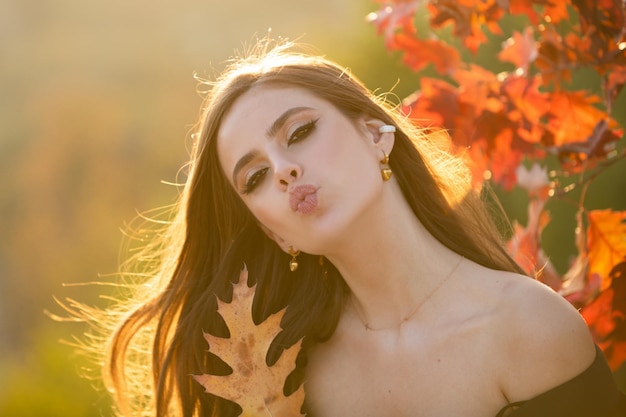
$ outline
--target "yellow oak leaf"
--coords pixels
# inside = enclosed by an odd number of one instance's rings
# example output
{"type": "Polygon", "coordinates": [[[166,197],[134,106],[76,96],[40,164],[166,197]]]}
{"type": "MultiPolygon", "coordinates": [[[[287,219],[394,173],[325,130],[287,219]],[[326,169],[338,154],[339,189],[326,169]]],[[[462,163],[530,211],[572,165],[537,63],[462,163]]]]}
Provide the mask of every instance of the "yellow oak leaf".
{"type": "Polygon", "coordinates": [[[205,374],[195,375],[194,379],[202,385],[207,392],[237,403],[243,410],[242,417],[282,416],[280,417],[302,416],[300,410],[304,401],[304,390],[303,385],[287,398],[282,391],[286,378],[295,367],[295,359],[300,349],[301,341],[284,350],[276,363],[272,366],[267,365],[266,356],[271,343],[281,330],[280,325],[285,309],[269,317],[257,326],[252,319],[252,307],[256,285],[248,288],[248,272],[245,267],[240,275],[238,283],[234,284],[232,301],[228,304],[218,299],[218,311],[229,328],[230,338],[220,338],[205,332],[204,336],[209,345],[209,351],[218,356],[234,370],[231,374],[223,376],[205,374]]]}
{"type": "Polygon", "coordinates": [[[611,286],[610,270],[626,258],[626,211],[613,211],[608,209],[606,210],[595,210],[588,213],[588,233],[589,268],[588,275],[598,274],[602,279],[601,291],[606,289],[611,286]]]}

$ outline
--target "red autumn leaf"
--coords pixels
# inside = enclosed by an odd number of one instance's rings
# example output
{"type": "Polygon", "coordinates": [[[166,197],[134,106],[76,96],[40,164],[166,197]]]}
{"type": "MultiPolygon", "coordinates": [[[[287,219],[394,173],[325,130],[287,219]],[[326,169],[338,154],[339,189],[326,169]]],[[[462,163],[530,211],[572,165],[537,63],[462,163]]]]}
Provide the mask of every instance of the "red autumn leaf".
{"type": "Polygon", "coordinates": [[[515,31],[512,36],[503,44],[503,48],[497,57],[502,61],[514,63],[516,68],[521,68],[525,74],[528,70],[530,64],[537,58],[538,54],[536,43],[533,32],[532,27],[526,27],[523,33],[515,31]]]}
{"type": "Polygon", "coordinates": [[[474,174],[474,182],[483,181],[485,174],[506,189],[512,189],[516,181],[516,170],[520,163],[526,146],[516,133],[521,123],[511,120],[510,114],[505,112],[501,102],[493,92],[499,84],[494,78],[481,78],[480,71],[457,71],[454,76],[464,84],[457,88],[443,81],[425,78],[421,80],[422,89],[405,101],[402,109],[416,124],[427,127],[441,127],[446,129],[456,145],[463,148],[470,147],[464,156],[472,159],[470,166],[474,174]]]}
{"type": "Polygon", "coordinates": [[[591,51],[592,47],[590,37],[574,32],[566,34],[564,37],[562,37],[564,45],[564,52],[567,60],[570,66],[577,65],[581,67],[593,63],[598,57],[591,51]]]}
{"type": "Polygon", "coordinates": [[[471,24],[473,11],[472,8],[473,2],[455,1],[444,0],[444,1],[434,3],[429,3],[428,5],[431,16],[430,23],[432,27],[437,28],[442,27],[449,23],[455,26],[454,31],[455,35],[463,37],[470,35],[472,32],[471,24]]]}
{"type": "Polygon", "coordinates": [[[545,257],[541,248],[541,234],[544,228],[549,222],[550,218],[548,213],[543,210],[545,204],[545,200],[537,199],[532,199],[529,204],[528,209],[528,221],[525,227],[516,222],[514,224],[514,234],[508,242],[508,251],[522,269],[531,276],[535,276],[544,267],[545,257]]]}
{"type": "Polygon", "coordinates": [[[446,129],[457,146],[464,147],[469,146],[473,140],[471,136],[475,125],[475,116],[474,105],[459,100],[459,89],[444,81],[430,78],[421,78],[421,90],[404,100],[402,109],[403,113],[408,115],[413,122],[422,127],[440,127],[446,129]]]}
{"type": "Polygon", "coordinates": [[[488,168],[487,145],[487,141],[484,139],[480,139],[472,142],[471,146],[463,147],[464,151],[461,155],[465,161],[471,172],[472,176],[472,185],[480,190],[484,181],[490,178],[491,174],[488,168]]]}
{"type": "Polygon", "coordinates": [[[387,3],[383,4],[380,10],[367,16],[367,20],[376,25],[378,33],[384,33],[386,46],[390,50],[398,50],[403,52],[403,61],[407,66],[415,71],[419,71],[432,63],[440,74],[450,74],[458,65],[460,58],[458,51],[441,41],[432,38],[420,39],[413,23],[413,18],[420,1],[397,1],[392,4],[387,3]]]}
{"type": "Polygon", "coordinates": [[[601,100],[596,95],[588,95],[583,91],[578,92],[558,91],[550,94],[550,102],[549,119],[547,128],[553,133],[554,146],[559,146],[565,143],[572,142],[578,142],[585,139],[591,135],[599,120],[606,119],[608,114],[594,106],[601,100]]]}
{"type": "Polygon", "coordinates": [[[500,33],[497,24],[503,13],[498,1],[493,0],[475,1],[439,0],[441,1],[427,3],[431,14],[430,25],[435,28],[442,27],[448,23],[452,23],[454,27],[453,32],[455,36],[461,38],[465,46],[473,52],[476,52],[479,46],[487,40],[485,35],[482,30],[483,22],[493,33],[500,33]]]}
{"type": "Polygon", "coordinates": [[[453,72],[458,66],[460,62],[460,56],[457,50],[441,41],[432,39],[428,39],[422,40],[404,32],[396,33],[390,41],[388,47],[392,50],[399,50],[403,52],[403,61],[407,66],[415,71],[419,71],[432,63],[440,74],[448,74],[453,72]]]}
{"type": "Polygon", "coordinates": [[[418,3],[417,1],[398,1],[393,4],[389,4],[389,2],[384,2],[381,7],[377,12],[370,13],[367,17],[368,21],[376,26],[378,34],[384,34],[385,42],[388,48],[396,32],[400,30],[406,33],[415,34],[415,28],[413,24],[413,19],[418,3]]]}
{"type": "Polygon", "coordinates": [[[572,68],[570,56],[566,50],[561,36],[553,26],[545,26],[539,32],[540,38],[537,57],[534,62],[535,67],[540,71],[543,83],[546,86],[552,83],[558,88],[562,81],[571,81],[571,72],[572,68]]]}
{"type": "Polygon", "coordinates": [[[613,100],[615,100],[625,84],[626,84],[626,65],[613,67],[608,76],[606,88],[610,95],[613,100]]]}
{"type": "Polygon", "coordinates": [[[529,19],[533,25],[537,25],[539,22],[539,17],[533,6],[534,0],[509,0],[509,10],[511,14],[525,14],[529,19]]]}
{"type": "Polygon", "coordinates": [[[569,17],[567,10],[567,5],[569,4],[569,0],[559,0],[555,1],[547,0],[509,0],[509,12],[512,14],[525,14],[534,26],[539,25],[542,16],[544,21],[552,23],[557,23],[569,17]],[[537,6],[541,6],[541,12],[537,12],[537,6]]]}
{"type": "Polygon", "coordinates": [[[545,93],[539,92],[540,80],[536,77],[531,78],[515,76],[509,76],[502,85],[502,90],[516,109],[520,111],[525,119],[533,125],[539,125],[546,114],[550,109],[550,104],[545,93]]]}
{"type": "Polygon", "coordinates": [[[497,96],[501,86],[501,82],[497,78],[495,74],[477,65],[471,64],[467,70],[461,68],[457,69],[453,75],[454,80],[459,84],[458,91],[458,100],[473,107],[474,117],[478,117],[486,110],[493,113],[497,113],[503,110],[503,103],[497,96]]]}
{"type": "Polygon", "coordinates": [[[562,145],[558,150],[558,156],[562,166],[566,170],[570,172],[578,172],[585,168],[589,168],[597,162],[606,159],[609,153],[614,150],[617,142],[622,137],[622,132],[609,129],[607,120],[601,120],[595,127],[593,132],[586,140],[578,142],[572,142],[562,145]]]}
{"type": "Polygon", "coordinates": [[[618,368],[626,359],[626,261],[626,212],[615,212],[608,210],[599,210],[588,213],[588,227],[586,240],[581,232],[580,221],[577,230],[577,245],[579,252],[577,259],[566,275],[561,293],[581,311],[597,343],[603,350],[613,370],[618,368]],[[583,247],[586,241],[587,249],[583,247]]]}
{"type": "Polygon", "coordinates": [[[517,182],[516,171],[522,160],[523,156],[522,152],[512,146],[514,133],[514,127],[508,118],[503,113],[497,114],[485,113],[478,123],[476,129],[476,137],[479,138],[483,137],[487,139],[489,144],[487,151],[488,165],[491,175],[491,179],[502,186],[506,190],[512,190],[517,182]]]}
{"type": "Polygon", "coordinates": [[[420,80],[420,90],[403,101],[402,112],[407,115],[418,125],[429,127],[434,126],[449,129],[455,127],[455,118],[459,111],[458,92],[456,88],[445,81],[425,77],[420,80]]]}
{"type": "Polygon", "coordinates": [[[569,18],[567,7],[570,3],[569,0],[509,0],[509,12],[512,14],[523,14],[527,16],[532,24],[536,27],[540,22],[541,18],[547,23],[556,23],[569,18]]]}
{"type": "Polygon", "coordinates": [[[626,261],[622,261],[613,267],[607,279],[611,283],[609,287],[602,291],[594,301],[582,308],[581,312],[587,323],[597,344],[601,347],[609,363],[611,369],[616,370],[626,361],[626,261]]]}
{"type": "Polygon", "coordinates": [[[578,9],[583,33],[587,33],[590,28],[592,28],[596,38],[614,39],[625,34],[623,32],[626,25],[625,7],[622,0],[572,0],[573,5],[578,9]]]}
{"type": "Polygon", "coordinates": [[[557,24],[563,20],[568,20],[569,18],[568,6],[571,5],[569,0],[556,0],[548,2],[544,5],[544,19],[553,24],[557,24]]]}
{"type": "Polygon", "coordinates": [[[626,65],[626,29],[626,8],[622,0],[603,0],[599,1],[575,0],[574,4],[579,11],[581,34],[587,41],[589,47],[585,49],[588,63],[600,74],[608,72],[614,65],[626,65]]]}
{"type": "MultiPolygon", "coordinates": [[[[607,355],[613,368],[626,360],[626,330],[624,326],[626,291],[616,276],[615,261],[625,258],[622,249],[615,251],[626,237],[622,214],[589,212],[587,230],[583,226],[581,214],[576,235],[578,255],[562,278],[542,251],[540,236],[549,216],[537,208],[549,198],[566,195],[577,184],[585,187],[601,172],[625,154],[615,152],[622,137],[621,127],[609,115],[618,108],[616,101],[626,81],[626,6],[622,0],[439,0],[427,2],[431,15],[430,26],[436,29],[448,25],[466,47],[475,52],[486,39],[485,31],[499,32],[498,20],[507,12],[527,15],[532,24],[520,33],[512,33],[499,55],[501,61],[513,63],[517,71],[496,74],[465,61],[447,73],[457,85],[433,80],[422,81],[422,90],[403,103],[411,118],[425,126],[442,126],[447,130],[471,168],[475,186],[487,178],[502,185],[505,191],[517,184],[528,189],[530,195],[529,224],[525,227],[515,225],[516,241],[510,243],[512,253],[530,273],[539,270],[538,278],[559,292],[578,308],[582,308],[596,339],[607,355]],[[555,170],[566,177],[576,173],[580,180],[565,186],[546,185],[545,174],[537,186],[532,175],[520,166],[522,158],[560,164],[555,170]],[[573,91],[569,83],[575,74],[579,81],[583,74],[580,69],[597,73],[602,83],[594,91],[603,91],[602,98],[585,91],[573,91]]],[[[413,28],[409,26],[398,31],[409,37],[417,38],[413,28]]],[[[411,65],[421,68],[426,64],[415,58],[411,65]]],[[[415,50],[417,43],[407,44],[415,50]]]]}
{"type": "Polygon", "coordinates": [[[541,83],[538,77],[528,77],[513,75],[507,76],[502,85],[502,92],[505,96],[508,102],[507,117],[516,125],[515,129],[516,147],[531,155],[536,152],[531,149],[530,144],[536,144],[544,140],[546,133],[543,120],[550,107],[545,93],[540,92],[539,87],[541,83]]]}
{"type": "Polygon", "coordinates": [[[514,222],[514,233],[507,244],[507,250],[526,273],[547,285],[556,291],[560,291],[563,283],[562,278],[556,270],[549,258],[544,252],[541,245],[541,237],[543,230],[550,221],[549,213],[544,210],[545,204],[549,197],[551,185],[546,168],[534,162],[529,170],[524,165],[520,165],[516,171],[519,186],[527,191],[530,197],[528,208],[528,218],[527,225],[523,228],[519,223],[514,222]]]}

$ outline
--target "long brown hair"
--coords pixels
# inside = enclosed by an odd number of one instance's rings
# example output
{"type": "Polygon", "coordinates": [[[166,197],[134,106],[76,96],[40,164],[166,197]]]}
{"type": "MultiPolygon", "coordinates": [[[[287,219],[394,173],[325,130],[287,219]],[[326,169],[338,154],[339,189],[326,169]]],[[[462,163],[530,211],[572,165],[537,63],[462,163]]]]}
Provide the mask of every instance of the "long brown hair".
{"type": "Polygon", "coordinates": [[[479,193],[469,185],[467,172],[460,161],[442,149],[431,136],[415,128],[381,98],[374,95],[345,69],[323,58],[294,52],[291,44],[272,45],[264,43],[246,58],[235,61],[211,87],[195,137],[186,184],[165,231],[144,250],[141,258],[156,260],[156,267],[147,283],[141,281],[140,291],[124,295],[118,305],[105,313],[117,323],[104,327],[113,333],[108,340],[104,370],[106,384],[114,394],[119,415],[235,416],[241,411],[237,405],[206,393],[190,376],[201,373],[226,374],[230,370],[221,360],[208,353],[202,331],[222,336],[228,336],[228,330],[217,312],[216,297],[229,301],[233,283],[245,263],[251,280],[257,284],[253,314],[257,322],[287,306],[287,311],[281,324],[283,330],[277,337],[267,358],[270,363],[276,360],[283,349],[304,338],[296,369],[288,379],[285,391],[295,390],[302,381],[308,348],[330,337],[334,331],[348,290],[342,278],[329,262],[320,263],[318,257],[304,254],[299,257],[300,268],[294,273],[288,271],[288,256],[262,232],[222,172],[216,150],[216,139],[222,119],[236,100],[254,85],[277,84],[302,88],[327,101],[352,120],[365,115],[398,127],[390,165],[405,197],[419,221],[444,245],[463,256],[489,268],[519,272],[519,268],[507,254],[479,193]]]}

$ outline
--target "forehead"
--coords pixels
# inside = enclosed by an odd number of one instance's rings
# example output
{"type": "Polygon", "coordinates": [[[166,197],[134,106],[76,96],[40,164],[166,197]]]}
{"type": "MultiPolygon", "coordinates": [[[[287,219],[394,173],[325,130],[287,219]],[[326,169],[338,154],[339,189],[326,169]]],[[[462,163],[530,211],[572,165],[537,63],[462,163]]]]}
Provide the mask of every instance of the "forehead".
{"type": "Polygon", "coordinates": [[[305,106],[317,108],[328,106],[326,102],[304,88],[278,85],[260,85],[253,87],[238,98],[225,115],[220,126],[219,137],[229,137],[243,128],[259,129],[265,131],[270,125],[257,125],[251,121],[271,123],[289,108],[305,106]]]}
{"type": "Polygon", "coordinates": [[[289,109],[297,107],[307,107],[321,111],[333,109],[329,103],[305,89],[296,87],[277,85],[259,85],[253,87],[239,97],[225,115],[221,123],[217,138],[218,155],[223,167],[231,166],[234,160],[244,154],[259,140],[267,140],[266,133],[274,121],[289,109]]]}

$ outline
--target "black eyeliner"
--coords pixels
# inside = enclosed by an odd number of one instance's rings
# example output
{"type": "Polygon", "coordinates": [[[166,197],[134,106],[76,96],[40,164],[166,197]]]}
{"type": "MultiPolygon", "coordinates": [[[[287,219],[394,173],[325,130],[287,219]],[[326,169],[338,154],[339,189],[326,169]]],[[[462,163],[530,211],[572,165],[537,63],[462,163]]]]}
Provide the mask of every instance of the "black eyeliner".
{"type": "Polygon", "coordinates": [[[287,143],[289,145],[300,142],[300,141],[305,139],[311,133],[315,130],[319,118],[311,120],[304,124],[300,126],[291,134],[287,143]]]}

